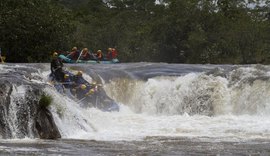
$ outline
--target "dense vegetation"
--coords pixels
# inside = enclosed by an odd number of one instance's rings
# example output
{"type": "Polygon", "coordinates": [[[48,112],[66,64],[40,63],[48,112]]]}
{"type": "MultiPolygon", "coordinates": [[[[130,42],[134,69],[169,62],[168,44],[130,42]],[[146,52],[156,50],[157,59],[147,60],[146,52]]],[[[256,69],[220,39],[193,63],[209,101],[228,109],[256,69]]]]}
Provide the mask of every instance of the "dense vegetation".
{"type": "Polygon", "coordinates": [[[270,63],[270,15],[269,17],[270,8],[268,0],[260,1],[260,3],[255,0],[215,0],[211,1],[207,0],[160,0],[161,4],[157,4],[155,0],[19,0],[5,0],[0,2],[0,45],[3,54],[7,56],[7,61],[12,62],[44,62],[49,61],[51,52],[55,50],[61,50],[68,51],[74,46],[81,48],[88,47],[92,52],[101,48],[105,54],[108,47],[116,47],[119,52],[119,59],[123,62],[144,61],[178,63],[230,63],[234,64],[261,63],[267,64],[270,63]]]}

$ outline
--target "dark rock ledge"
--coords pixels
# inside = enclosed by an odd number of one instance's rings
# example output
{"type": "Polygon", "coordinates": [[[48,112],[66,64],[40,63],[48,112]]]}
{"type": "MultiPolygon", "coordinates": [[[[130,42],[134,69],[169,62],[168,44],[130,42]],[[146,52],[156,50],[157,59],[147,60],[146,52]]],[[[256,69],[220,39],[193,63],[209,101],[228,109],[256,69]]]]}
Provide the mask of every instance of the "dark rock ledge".
{"type": "Polygon", "coordinates": [[[31,138],[52,139],[62,138],[61,137],[60,133],[54,121],[51,113],[48,108],[41,107],[39,104],[39,100],[44,93],[45,84],[36,83],[30,80],[43,78],[36,76],[37,74],[33,77],[31,73],[39,73],[35,68],[21,67],[9,67],[11,71],[4,73],[6,72],[0,72],[0,138],[6,139],[19,138],[23,138],[27,137],[31,138]]]}

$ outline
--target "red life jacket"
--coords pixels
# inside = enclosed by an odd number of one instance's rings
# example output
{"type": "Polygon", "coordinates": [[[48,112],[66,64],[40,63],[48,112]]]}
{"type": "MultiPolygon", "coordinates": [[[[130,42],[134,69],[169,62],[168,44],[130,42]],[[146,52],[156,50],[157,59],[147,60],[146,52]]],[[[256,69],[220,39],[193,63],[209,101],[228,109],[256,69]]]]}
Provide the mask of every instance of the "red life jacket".
{"type": "Polygon", "coordinates": [[[70,53],[68,57],[69,58],[73,60],[77,60],[80,54],[80,51],[74,51],[70,53]]]}
{"type": "Polygon", "coordinates": [[[98,53],[97,56],[98,60],[102,60],[103,58],[103,54],[102,53],[98,53]]]}
{"type": "Polygon", "coordinates": [[[113,49],[111,52],[112,59],[116,58],[117,57],[117,53],[116,49],[113,49]]]}
{"type": "Polygon", "coordinates": [[[90,54],[87,52],[85,52],[85,53],[81,55],[80,59],[83,60],[89,60],[90,58],[90,54]]]}

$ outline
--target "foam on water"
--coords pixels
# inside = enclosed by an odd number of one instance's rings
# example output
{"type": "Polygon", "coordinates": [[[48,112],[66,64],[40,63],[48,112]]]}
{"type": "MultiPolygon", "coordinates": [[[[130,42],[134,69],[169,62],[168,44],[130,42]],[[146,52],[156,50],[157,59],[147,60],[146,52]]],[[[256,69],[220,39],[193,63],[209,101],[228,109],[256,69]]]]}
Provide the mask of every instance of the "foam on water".
{"type": "MultiPolygon", "coordinates": [[[[252,139],[257,138],[270,139],[270,121],[269,117],[270,107],[270,74],[263,69],[252,67],[240,67],[226,72],[221,70],[216,73],[196,73],[192,72],[179,76],[156,76],[144,80],[129,78],[124,78],[114,79],[103,85],[106,93],[120,105],[120,112],[104,112],[94,108],[83,108],[77,101],[57,92],[54,87],[48,84],[45,91],[52,96],[54,100],[50,108],[53,114],[54,118],[63,138],[106,140],[139,140],[151,136],[165,136],[212,137],[222,139],[252,139]]],[[[20,133],[17,128],[16,113],[20,108],[18,104],[24,102],[25,94],[27,86],[21,85],[14,87],[11,96],[11,102],[9,109],[8,123],[12,131],[12,138],[16,138],[20,133]]],[[[37,71],[36,73],[32,73],[29,81],[33,83],[42,83],[46,84],[48,80],[49,71],[37,71]]],[[[0,65],[1,73],[16,72],[13,68],[29,68],[19,65],[14,66],[0,65]]],[[[92,77],[84,73],[84,78],[91,82],[92,77]]]]}
{"type": "Polygon", "coordinates": [[[67,114],[56,120],[64,138],[84,139],[105,140],[141,140],[148,136],[170,136],[207,137],[238,139],[265,138],[270,138],[270,122],[269,117],[245,115],[238,116],[232,115],[228,115],[212,117],[199,115],[191,116],[186,114],[182,115],[164,116],[151,116],[143,114],[136,114],[127,109],[119,112],[107,113],[109,112],[102,112],[92,108],[93,109],[80,110],[79,115],[75,112],[79,110],[74,109],[68,110],[67,114]]]}
{"type": "Polygon", "coordinates": [[[269,81],[264,79],[257,79],[249,83],[245,82],[255,75],[250,73],[259,71],[255,69],[245,68],[241,69],[242,75],[235,81],[235,75],[241,71],[232,71],[229,75],[225,77],[202,73],[191,73],[183,76],[171,77],[162,76],[151,78],[146,81],[121,79],[116,80],[104,85],[107,94],[120,103],[120,112],[103,112],[94,108],[83,108],[75,101],[63,95],[59,94],[52,88],[48,87],[46,91],[54,97],[54,101],[51,107],[56,122],[64,138],[105,140],[139,140],[149,136],[168,136],[207,137],[212,137],[225,140],[264,138],[270,139],[270,121],[269,117],[270,107],[270,85],[269,81]]]}

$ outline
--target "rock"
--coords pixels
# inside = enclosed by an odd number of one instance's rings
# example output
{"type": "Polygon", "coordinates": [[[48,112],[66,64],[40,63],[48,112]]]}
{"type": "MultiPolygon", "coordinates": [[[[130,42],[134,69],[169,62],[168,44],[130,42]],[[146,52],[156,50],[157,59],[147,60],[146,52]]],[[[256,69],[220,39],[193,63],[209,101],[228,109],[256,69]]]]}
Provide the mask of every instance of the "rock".
{"type": "Polygon", "coordinates": [[[53,119],[51,112],[46,108],[41,108],[38,112],[37,117],[35,123],[36,121],[36,126],[35,126],[41,139],[54,139],[61,138],[60,132],[59,131],[53,119]]]}
{"type": "Polygon", "coordinates": [[[38,75],[38,70],[34,68],[26,67],[14,66],[10,65],[5,67],[5,70],[1,71],[0,76],[0,134],[0,138],[6,139],[19,138],[24,138],[26,137],[31,138],[52,139],[56,139],[61,137],[60,133],[53,119],[51,112],[46,108],[44,108],[39,105],[39,101],[41,97],[44,93],[45,84],[40,83],[36,83],[32,80],[40,81],[41,77],[37,79],[33,78],[31,79],[27,78],[27,75],[38,75]],[[6,70],[8,72],[3,72],[6,70]]]}

